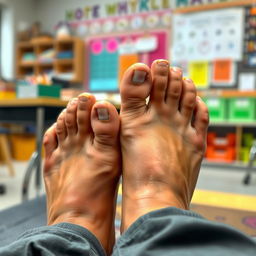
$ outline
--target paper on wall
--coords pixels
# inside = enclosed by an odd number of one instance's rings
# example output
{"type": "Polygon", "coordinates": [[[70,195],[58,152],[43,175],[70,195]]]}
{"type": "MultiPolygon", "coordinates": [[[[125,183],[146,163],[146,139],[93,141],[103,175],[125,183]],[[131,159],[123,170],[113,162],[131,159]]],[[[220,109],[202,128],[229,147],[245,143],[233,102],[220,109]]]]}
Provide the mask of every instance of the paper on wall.
{"type": "Polygon", "coordinates": [[[236,71],[237,73],[236,63],[232,60],[228,59],[218,60],[213,61],[212,74],[212,84],[216,85],[227,86],[225,87],[232,86],[235,84],[236,71]]]}
{"type": "Polygon", "coordinates": [[[192,79],[195,84],[197,88],[204,89],[208,87],[209,85],[209,62],[190,62],[189,65],[189,77],[192,79]]]}
{"type": "Polygon", "coordinates": [[[256,84],[256,74],[254,73],[240,73],[239,78],[239,90],[244,91],[250,91],[255,90],[256,84]]]}
{"type": "Polygon", "coordinates": [[[135,46],[136,50],[141,53],[147,52],[151,52],[157,49],[158,45],[158,41],[156,36],[142,36],[144,37],[139,37],[136,41],[135,46]]]}
{"type": "Polygon", "coordinates": [[[244,31],[243,26],[244,16],[244,12],[243,8],[235,8],[237,9],[221,10],[217,10],[193,14],[175,15],[173,21],[173,41],[172,56],[174,61],[180,61],[184,60],[195,61],[210,61],[214,59],[224,59],[241,60],[243,51],[243,35],[244,31]]]}

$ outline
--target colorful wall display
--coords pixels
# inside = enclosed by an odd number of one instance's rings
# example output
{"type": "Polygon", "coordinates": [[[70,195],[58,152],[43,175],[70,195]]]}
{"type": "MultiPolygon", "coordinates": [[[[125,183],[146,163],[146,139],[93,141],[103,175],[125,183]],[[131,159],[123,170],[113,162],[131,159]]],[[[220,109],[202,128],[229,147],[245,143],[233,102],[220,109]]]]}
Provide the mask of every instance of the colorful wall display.
{"type": "Polygon", "coordinates": [[[232,8],[234,9],[217,10],[193,14],[181,15],[174,15],[173,28],[174,33],[173,38],[174,36],[172,51],[172,59],[176,62],[185,60],[194,61],[211,61],[215,59],[230,59],[238,61],[242,60],[243,52],[243,36],[244,8],[232,8]]]}
{"type": "Polygon", "coordinates": [[[176,0],[176,8],[181,7],[185,7],[199,5],[210,4],[215,3],[228,2],[233,0],[176,0]]]}
{"type": "Polygon", "coordinates": [[[255,68],[256,66],[256,7],[250,7],[246,8],[245,30],[245,36],[244,55],[244,65],[247,67],[255,68]]]}
{"type": "Polygon", "coordinates": [[[97,19],[90,20],[74,21],[68,23],[77,36],[84,37],[89,35],[106,34],[118,32],[138,30],[145,29],[152,29],[169,27],[171,26],[172,12],[171,10],[157,11],[151,12],[132,15],[126,15],[117,17],[97,19]]]}
{"type": "Polygon", "coordinates": [[[168,58],[168,47],[169,33],[165,30],[156,30],[144,33],[146,32],[129,33],[111,36],[93,37],[89,38],[86,44],[88,55],[87,54],[88,59],[86,67],[89,71],[86,70],[88,75],[87,80],[85,83],[85,87],[90,91],[97,92],[114,92],[118,91],[118,87],[119,81],[125,70],[131,65],[137,62],[143,62],[149,65],[156,59],[161,58],[165,59],[168,58]],[[144,48],[140,47],[143,43],[144,48]]]}
{"type": "Polygon", "coordinates": [[[70,22],[75,21],[87,20],[94,19],[110,17],[116,16],[127,15],[145,12],[164,10],[171,8],[171,0],[129,0],[127,1],[122,1],[115,3],[110,3],[94,5],[79,7],[75,9],[69,10],[66,11],[66,21],[70,22]]]}

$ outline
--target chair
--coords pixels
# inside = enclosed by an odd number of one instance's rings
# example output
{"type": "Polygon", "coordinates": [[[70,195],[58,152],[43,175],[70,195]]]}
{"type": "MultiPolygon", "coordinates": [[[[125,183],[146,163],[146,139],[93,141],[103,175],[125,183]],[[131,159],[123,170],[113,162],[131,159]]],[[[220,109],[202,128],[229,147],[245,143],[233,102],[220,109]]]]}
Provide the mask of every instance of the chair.
{"type": "Polygon", "coordinates": [[[7,134],[1,133],[2,131],[2,127],[0,130],[0,150],[1,150],[4,163],[5,164],[7,165],[10,176],[14,176],[15,174],[14,168],[12,162],[10,149],[8,141],[7,134]]]}

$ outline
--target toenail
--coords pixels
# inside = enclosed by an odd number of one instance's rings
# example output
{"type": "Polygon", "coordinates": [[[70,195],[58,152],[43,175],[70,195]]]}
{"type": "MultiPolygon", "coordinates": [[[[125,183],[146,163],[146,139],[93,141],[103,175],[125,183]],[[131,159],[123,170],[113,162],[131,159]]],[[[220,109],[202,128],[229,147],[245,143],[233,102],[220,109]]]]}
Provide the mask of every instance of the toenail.
{"type": "Polygon", "coordinates": [[[107,108],[97,108],[98,119],[104,121],[110,120],[109,119],[109,113],[107,108]]]}
{"type": "Polygon", "coordinates": [[[184,78],[185,81],[193,83],[193,81],[189,78],[184,78]]]}
{"type": "Polygon", "coordinates": [[[89,98],[85,96],[79,96],[79,101],[82,102],[87,102],[89,98]]]}
{"type": "Polygon", "coordinates": [[[158,60],[157,63],[159,66],[164,67],[169,67],[169,62],[166,60],[158,60]]]}
{"type": "Polygon", "coordinates": [[[178,67],[172,67],[172,69],[175,73],[176,72],[182,73],[182,70],[178,67]]]}
{"type": "Polygon", "coordinates": [[[146,79],[147,72],[142,70],[135,70],[132,78],[132,82],[135,84],[139,84],[137,85],[144,83],[146,79]]]}
{"type": "Polygon", "coordinates": [[[196,98],[198,102],[201,102],[202,100],[200,96],[197,96],[196,98]]]}
{"type": "Polygon", "coordinates": [[[77,100],[79,99],[75,98],[73,99],[68,103],[71,105],[73,105],[77,103],[79,101],[77,100]]]}

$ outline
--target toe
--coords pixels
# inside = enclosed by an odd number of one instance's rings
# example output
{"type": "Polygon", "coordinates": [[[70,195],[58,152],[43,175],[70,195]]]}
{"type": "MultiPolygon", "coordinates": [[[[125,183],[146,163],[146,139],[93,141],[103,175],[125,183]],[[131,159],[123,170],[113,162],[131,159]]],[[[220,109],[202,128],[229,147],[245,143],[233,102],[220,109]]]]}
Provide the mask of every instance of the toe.
{"type": "Polygon", "coordinates": [[[168,87],[167,89],[166,102],[168,106],[170,111],[174,113],[178,111],[179,107],[179,103],[182,91],[182,83],[183,85],[182,78],[182,70],[176,67],[174,67],[170,69],[170,75],[168,87]]]}
{"type": "Polygon", "coordinates": [[[91,114],[91,123],[94,134],[94,144],[95,146],[100,148],[101,149],[105,146],[116,146],[118,142],[119,138],[119,133],[120,121],[118,113],[115,107],[111,104],[107,102],[103,101],[102,102],[98,102],[94,104],[91,114]]]}
{"type": "Polygon", "coordinates": [[[167,84],[168,86],[169,72],[169,62],[166,60],[157,60],[153,62],[151,69],[152,80],[153,86],[150,97],[150,103],[154,104],[155,105],[160,106],[164,103],[165,103],[167,84]]]}
{"type": "Polygon", "coordinates": [[[150,93],[152,84],[151,79],[150,71],[149,67],[142,63],[138,63],[133,65],[125,72],[120,85],[121,103],[121,112],[126,111],[137,114],[145,112],[146,108],[146,100],[150,93]]]}
{"type": "Polygon", "coordinates": [[[197,96],[196,105],[194,113],[194,118],[192,126],[194,127],[197,132],[197,134],[201,135],[204,139],[206,136],[209,123],[209,114],[208,109],[206,105],[201,99],[199,96],[197,96]]]}
{"type": "Polygon", "coordinates": [[[44,150],[45,148],[45,154],[46,158],[49,158],[52,154],[53,152],[57,147],[58,146],[56,132],[56,123],[50,127],[45,133],[43,140],[44,150]]]}
{"type": "Polygon", "coordinates": [[[194,83],[189,79],[184,79],[183,82],[182,93],[180,103],[180,111],[184,124],[187,125],[191,123],[193,113],[196,103],[196,89],[194,83]]]}
{"type": "Polygon", "coordinates": [[[73,136],[77,134],[77,129],[78,131],[77,124],[77,112],[78,100],[77,98],[73,98],[68,104],[66,112],[65,120],[65,124],[67,129],[68,136],[73,136]]]}
{"type": "Polygon", "coordinates": [[[67,136],[67,134],[65,122],[66,113],[66,109],[64,109],[60,114],[58,118],[57,117],[56,131],[58,142],[59,143],[61,144],[65,139],[67,136]]]}
{"type": "Polygon", "coordinates": [[[91,116],[91,110],[93,105],[96,101],[95,97],[92,95],[87,93],[83,93],[78,96],[77,118],[78,133],[80,137],[84,137],[88,135],[88,134],[91,130],[90,120],[91,116]]]}

